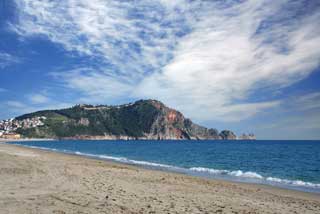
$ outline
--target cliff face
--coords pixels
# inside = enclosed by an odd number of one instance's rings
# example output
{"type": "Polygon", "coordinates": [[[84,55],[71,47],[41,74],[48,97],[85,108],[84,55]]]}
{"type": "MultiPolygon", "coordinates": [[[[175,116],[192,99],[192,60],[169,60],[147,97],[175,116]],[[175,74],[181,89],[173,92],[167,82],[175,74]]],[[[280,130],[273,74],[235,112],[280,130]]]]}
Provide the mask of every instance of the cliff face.
{"type": "Polygon", "coordinates": [[[71,108],[58,110],[41,111],[21,116],[16,118],[17,121],[23,121],[37,117],[43,117],[42,125],[28,128],[19,127],[16,131],[26,137],[35,137],[75,139],[151,139],[155,140],[172,139],[176,140],[181,139],[237,139],[233,132],[226,130],[220,133],[215,129],[209,129],[193,123],[190,119],[186,119],[180,112],[170,108],[158,101],[154,100],[141,100],[131,104],[116,106],[106,106],[78,105],[71,108]]]}
{"type": "Polygon", "coordinates": [[[146,133],[148,139],[220,139],[218,131],[214,129],[208,129],[193,123],[191,120],[185,118],[180,112],[173,109],[167,107],[158,101],[152,100],[149,102],[160,112],[157,116],[152,124],[150,132],[146,133]]]}

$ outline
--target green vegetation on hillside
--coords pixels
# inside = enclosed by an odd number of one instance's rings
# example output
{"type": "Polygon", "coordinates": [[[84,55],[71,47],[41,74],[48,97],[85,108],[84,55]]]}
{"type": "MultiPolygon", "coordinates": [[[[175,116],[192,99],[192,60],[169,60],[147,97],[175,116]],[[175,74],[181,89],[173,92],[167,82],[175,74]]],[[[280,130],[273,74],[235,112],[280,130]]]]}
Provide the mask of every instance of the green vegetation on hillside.
{"type": "Polygon", "coordinates": [[[149,132],[155,117],[162,112],[160,111],[148,102],[139,101],[132,105],[122,106],[97,106],[97,107],[86,105],[82,106],[78,105],[70,108],[59,110],[46,110],[20,116],[15,119],[20,120],[42,116],[46,117],[46,119],[43,126],[26,129],[21,128],[16,131],[26,137],[37,137],[41,138],[48,137],[58,137],[56,138],[70,137],[80,135],[96,136],[111,135],[125,135],[135,137],[139,137],[144,136],[144,133],[149,132]],[[85,123],[81,121],[86,121],[85,123]]]}
{"type": "Polygon", "coordinates": [[[228,130],[223,131],[219,134],[218,130],[214,129],[208,129],[193,123],[191,120],[187,119],[179,112],[166,106],[160,102],[155,100],[141,100],[131,104],[116,106],[111,106],[101,105],[97,106],[89,105],[77,105],[73,107],[59,110],[50,110],[40,111],[28,114],[15,118],[22,125],[15,131],[25,137],[34,138],[77,138],[86,139],[92,137],[114,136],[135,139],[147,138],[150,139],[235,139],[236,137],[234,133],[228,130]]]}

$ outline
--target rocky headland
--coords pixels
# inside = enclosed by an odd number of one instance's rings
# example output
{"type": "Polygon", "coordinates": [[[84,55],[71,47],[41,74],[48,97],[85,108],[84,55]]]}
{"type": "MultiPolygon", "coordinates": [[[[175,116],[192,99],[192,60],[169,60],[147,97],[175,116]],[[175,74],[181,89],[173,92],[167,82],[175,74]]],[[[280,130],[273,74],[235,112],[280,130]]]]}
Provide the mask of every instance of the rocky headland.
{"type": "MultiPolygon", "coordinates": [[[[238,139],[235,133],[229,130],[224,130],[220,132],[216,129],[212,128],[207,128],[194,123],[180,112],[174,109],[168,107],[161,102],[156,100],[140,100],[133,103],[122,105],[113,106],[105,105],[89,105],[83,104],[64,109],[56,110],[45,110],[23,115],[6,122],[8,128],[11,123],[10,131],[19,134],[24,138],[42,138],[65,139],[80,139],[103,140],[233,140],[238,139]]],[[[254,138],[251,134],[250,138],[254,138]]]]}

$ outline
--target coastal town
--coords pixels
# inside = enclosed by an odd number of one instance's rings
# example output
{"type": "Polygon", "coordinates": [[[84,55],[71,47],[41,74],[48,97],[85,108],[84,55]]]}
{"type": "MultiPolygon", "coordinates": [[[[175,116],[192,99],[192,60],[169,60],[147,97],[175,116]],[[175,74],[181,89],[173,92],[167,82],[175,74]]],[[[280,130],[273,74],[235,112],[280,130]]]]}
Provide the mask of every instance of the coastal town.
{"type": "Polygon", "coordinates": [[[9,139],[19,139],[21,138],[20,134],[16,133],[17,129],[21,128],[25,129],[38,127],[44,125],[44,120],[47,118],[43,116],[40,117],[37,117],[29,118],[21,120],[17,120],[13,118],[5,120],[0,121],[0,138],[9,139]]]}

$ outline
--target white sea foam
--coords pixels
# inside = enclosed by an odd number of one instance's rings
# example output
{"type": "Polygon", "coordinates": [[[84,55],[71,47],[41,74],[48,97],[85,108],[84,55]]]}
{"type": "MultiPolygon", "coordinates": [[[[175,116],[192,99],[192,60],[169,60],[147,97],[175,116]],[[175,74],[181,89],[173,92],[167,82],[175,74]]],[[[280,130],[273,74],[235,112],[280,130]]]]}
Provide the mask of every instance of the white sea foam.
{"type": "Polygon", "coordinates": [[[155,167],[168,168],[178,168],[170,165],[156,163],[143,161],[129,160],[129,162],[135,164],[140,165],[151,166],[155,167]]]}
{"type": "Polygon", "coordinates": [[[204,172],[212,174],[217,174],[233,176],[237,177],[250,178],[262,179],[264,177],[254,172],[244,172],[240,170],[233,171],[225,170],[212,169],[208,168],[198,167],[193,167],[189,169],[192,171],[199,172],[204,172]]]}
{"type": "Polygon", "coordinates": [[[132,164],[136,165],[149,166],[155,167],[168,168],[176,168],[176,167],[169,165],[157,163],[152,162],[142,161],[134,160],[121,157],[117,157],[102,155],[98,155],[98,157],[103,159],[119,161],[119,162],[132,164]]]}
{"type": "Polygon", "coordinates": [[[303,187],[320,188],[320,184],[298,180],[291,180],[272,177],[264,177],[261,175],[257,173],[248,171],[249,172],[244,172],[240,170],[233,171],[225,170],[214,169],[201,167],[193,167],[188,170],[190,170],[196,172],[204,173],[208,173],[214,175],[225,175],[229,176],[247,178],[252,179],[256,179],[266,183],[273,184],[286,185],[290,186],[303,187]]]}
{"type": "Polygon", "coordinates": [[[283,179],[271,177],[267,177],[266,180],[266,181],[275,182],[287,185],[298,186],[305,187],[320,188],[320,184],[309,182],[307,182],[299,180],[293,180],[283,179]]]}
{"type": "Polygon", "coordinates": [[[213,174],[226,174],[230,171],[226,170],[223,170],[213,169],[201,167],[193,167],[189,169],[189,170],[193,171],[206,173],[213,174]]]}
{"type": "Polygon", "coordinates": [[[263,179],[263,175],[262,177],[260,174],[253,172],[243,172],[240,170],[236,170],[238,171],[232,171],[228,173],[229,175],[239,177],[250,178],[263,179]]]}
{"type": "Polygon", "coordinates": [[[149,162],[145,161],[141,161],[129,159],[123,157],[119,157],[103,155],[96,155],[92,154],[84,153],[78,151],[74,154],[87,156],[91,157],[94,157],[102,159],[111,160],[120,162],[125,163],[137,165],[150,166],[154,167],[169,168],[178,168],[170,165],[169,165],[157,163],[149,162]]]}

